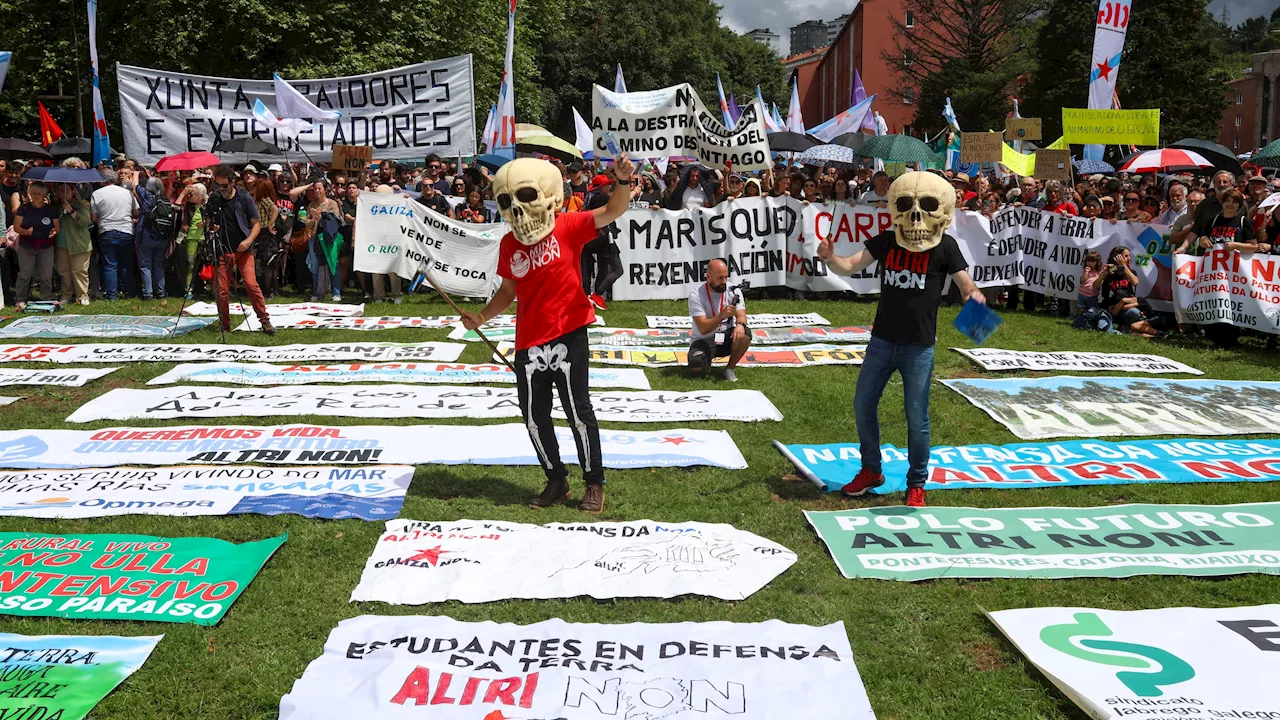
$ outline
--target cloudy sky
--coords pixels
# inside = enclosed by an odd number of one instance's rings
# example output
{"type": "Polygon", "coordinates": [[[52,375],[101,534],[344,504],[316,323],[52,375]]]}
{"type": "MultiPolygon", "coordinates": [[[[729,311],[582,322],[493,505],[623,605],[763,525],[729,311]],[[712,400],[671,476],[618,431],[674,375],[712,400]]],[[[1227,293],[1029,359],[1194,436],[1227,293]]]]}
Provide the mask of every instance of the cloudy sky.
{"type": "MultiPolygon", "coordinates": [[[[716,0],[722,7],[721,19],[724,24],[738,32],[759,28],[768,28],[779,35],[784,56],[789,48],[788,27],[809,19],[828,21],[848,12],[856,3],[851,0],[741,0],[716,0]]],[[[1215,14],[1220,14],[1224,5],[1228,5],[1232,24],[1236,24],[1249,17],[1260,15],[1270,15],[1273,9],[1280,5],[1280,0],[1212,0],[1210,7],[1215,14]]]]}

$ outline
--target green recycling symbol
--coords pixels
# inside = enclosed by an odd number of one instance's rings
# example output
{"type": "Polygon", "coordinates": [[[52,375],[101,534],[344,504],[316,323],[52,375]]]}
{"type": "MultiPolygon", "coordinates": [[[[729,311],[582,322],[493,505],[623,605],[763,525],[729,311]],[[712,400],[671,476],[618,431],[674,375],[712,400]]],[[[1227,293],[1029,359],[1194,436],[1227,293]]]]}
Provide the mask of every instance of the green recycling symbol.
{"type": "Polygon", "coordinates": [[[1062,653],[1090,662],[1122,668],[1147,670],[1143,673],[1125,669],[1116,673],[1117,679],[1140,697],[1157,697],[1163,694],[1161,687],[1185,682],[1196,676],[1194,668],[1176,655],[1157,647],[1095,638],[1114,636],[1113,631],[1094,613],[1083,612],[1074,614],[1074,622],[1046,627],[1040,632],[1040,639],[1048,646],[1062,653]],[[1073,638],[1080,638],[1077,644],[1072,642],[1073,638]]]}

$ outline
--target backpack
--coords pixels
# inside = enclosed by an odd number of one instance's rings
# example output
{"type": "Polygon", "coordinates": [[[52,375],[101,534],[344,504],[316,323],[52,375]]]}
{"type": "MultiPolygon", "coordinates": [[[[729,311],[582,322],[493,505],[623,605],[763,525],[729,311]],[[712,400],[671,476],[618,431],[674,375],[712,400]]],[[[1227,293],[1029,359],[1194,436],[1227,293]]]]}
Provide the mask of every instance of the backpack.
{"type": "Polygon", "coordinates": [[[176,211],[174,205],[170,203],[164,198],[156,196],[146,215],[145,224],[146,228],[163,237],[170,237],[174,228],[176,211]]]}
{"type": "Polygon", "coordinates": [[[1103,308],[1095,306],[1087,309],[1074,319],[1072,324],[1075,329],[1107,332],[1112,330],[1114,322],[1110,313],[1103,308]]]}

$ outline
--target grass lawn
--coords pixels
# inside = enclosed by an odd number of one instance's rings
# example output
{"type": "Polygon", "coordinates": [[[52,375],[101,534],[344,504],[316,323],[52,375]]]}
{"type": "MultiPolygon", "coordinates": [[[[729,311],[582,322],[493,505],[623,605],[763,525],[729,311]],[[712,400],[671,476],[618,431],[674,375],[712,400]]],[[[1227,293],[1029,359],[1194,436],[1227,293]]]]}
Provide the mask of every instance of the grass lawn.
{"type": "MultiPolygon", "coordinates": [[[[82,520],[0,519],[0,531],[112,533],[215,537],[239,542],[289,533],[289,539],[217,626],[0,616],[0,630],[28,634],[166,634],[149,661],[91,714],[94,719],[275,718],[279,702],[340,620],[363,614],[444,614],[460,620],[529,623],[554,618],[583,623],[780,620],[817,625],[843,620],[872,703],[879,719],[1081,719],[1085,716],[1033,669],[979,612],[1035,606],[1083,606],[1116,609],[1267,604],[1280,597],[1280,577],[1251,575],[1210,579],[1153,576],[1119,580],[940,580],[918,583],[843,579],[801,511],[846,507],[837,497],[822,497],[811,484],[787,481],[792,468],[770,443],[857,441],[851,406],[856,366],[740,370],[738,388],[762,389],[786,417],[782,423],[697,423],[691,427],[726,427],[748,460],[749,470],[731,471],[706,468],[610,471],[605,519],[725,522],[779,542],[799,554],[795,566],[743,603],[709,599],[516,601],[403,607],[346,601],[381,530],[380,523],[255,516],[182,518],[140,516],[82,520]]],[[[544,482],[539,468],[419,466],[401,517],[422,520],[490,519],[532,523],[589,519],[568,506],[539,513],[525,504],[544,482]]],[[[1158,353],[1203,370],[1206,378],[1280,380],[1277,358],[1254,337],[1239,351],[1217,351],[1186,337],[1153,341],[1072,330],[1065,319],[1011,312],[988,346],[1011,349],[1158,353]]],[[[1009,490],[932,491],[930,504],[979,507],[1280,501],[1280,483],[1222,483],[1009,490]]],[[[113,387],[139,387],[173,365],[137,362],[82,388],[4,388],[2,394],[27,396],[3,411],[0,429],[71,427],[61,421],[85,401],[113,387]]],[[[935,383],[931,401],[934,444],[1009,443],[1018,439],[955,393],[935,383]]],[[[372,331],[282,331],[273,339],[254,333],[229,333],[227,341],[247,344],[443,340],[447,331],[372,331]]],[[[756,301],[752,312],[819,312],[836,325],[872,323],[875,303],[834,301],[756,301]]],[[[956,307],[942,310],[935,377],[976,377],[983,371],[946,347],[969,343],[950,326],[956,307]]],[[[683,315],[684,302],[617,303],[605,316],[610,327],[643,327],[645,314],[683,315]]],[[[886,393],[881,412],[883,441],[906,446],[901,384],[896,378],[886,393]]],[[[405,305],[369,304],[366,316],[451,314],[446,305],[407,297],[405,305]]],[[[88,311],[172,315],[179,301],[95,303],[88,311]]],[[[312,418],[248,418],[239,424],[264,425],[309,421],[324,424],[438,424],[451,422],[312,418]]],[[[655,389],[690,390],[717,383],[691,380],[679,369],[647,370],[655,389]]],[[[216,325],[180,338],[179,342],[218,343],[216,325]]],[[[462,362],[486,362],[487,351],[478,343],[467,346],[462,362]]],[[[848,503],[848,507],[898,503],[901,495],[848,503]]],[[[578,469],[570,467],[575,499],[581,495],[578,469]]],[[[128,424],[101,422],[74,426],[81,430],[128,424]]],[[[619,424],[624,429],[672,428],[619,424]]]]}

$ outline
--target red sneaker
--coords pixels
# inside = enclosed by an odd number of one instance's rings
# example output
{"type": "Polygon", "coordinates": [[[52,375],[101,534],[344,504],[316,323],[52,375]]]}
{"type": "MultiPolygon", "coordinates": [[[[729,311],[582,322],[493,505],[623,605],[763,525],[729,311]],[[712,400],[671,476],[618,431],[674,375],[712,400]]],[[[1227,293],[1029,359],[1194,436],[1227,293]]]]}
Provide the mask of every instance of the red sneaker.
{"type": "Polygon", "coordinates": [[[852,481],[844,486],[841,490],[842,495],[846,497],[855,497],[863,495],[868,491],[883,484],[885,480],[883,475],[878,473],[873,475],[869,470],[861,469],[852,481]]]}
{"type": "Polygon", "coordinates": [[[926,491],[921,487],[911,487],[907,489],[906,506],[911,507],[926,507],[926,491]]]}
{"type": "Polygon", "coordinates": [[[596,308],[603,311],[607,311],[608,308],[604,298],[598,294],[590,294],[589,299],[596,308]]]}

